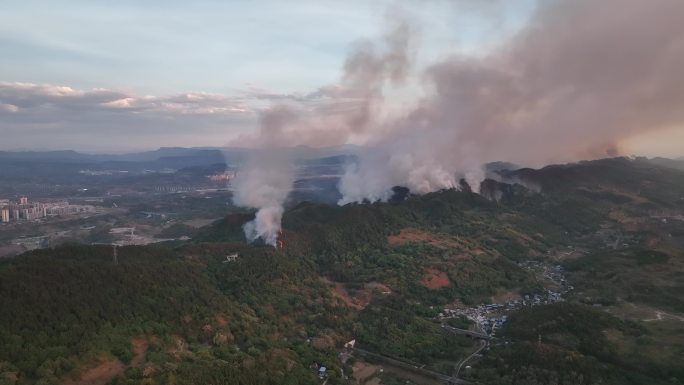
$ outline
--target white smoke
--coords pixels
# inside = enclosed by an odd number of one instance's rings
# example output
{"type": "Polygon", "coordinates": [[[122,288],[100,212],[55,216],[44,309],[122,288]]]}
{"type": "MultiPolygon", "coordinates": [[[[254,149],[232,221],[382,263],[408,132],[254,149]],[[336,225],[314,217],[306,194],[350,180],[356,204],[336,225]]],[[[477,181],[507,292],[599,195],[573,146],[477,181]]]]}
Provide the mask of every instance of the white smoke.
{"type": "Polygon", "coordinates": [[[489,162],[502,160],[530,166],[617,155],[620,139],[651,130],[680,126],[684,123],[684,76],[680,73],[684,65],[684,0],[555,0],[542,3],[527,27],[504,45],[482,57],[455,55],[431,66],[426,72],[428,97],[371,135],[367,152],[359,157],[358,163],[350,166],[340,182],[341,203],[388,199],[392,186],[403,185],[418,193],[450,187],[463,177],[475,192],[485,176],[481,166],[489,162]]]}
{"type": "Polygon", "coordinates": [[[248,241],[252,242],[260,237],[266,244],[276,247],[277,239],[280,230],[283,211],[282,203],[277,206],[268,206],[260,208],[256,214],[255,219],[245,224],[243,228],[248,241]]]}
{"type": "MultiPolygon", "coordinates": [[[[463,178],[476,193],[485,174],[483,164],[494,161],[506,161],[525,166],[536,166],[618,154],[620,140],[651,130],[684,125],[684,22],[684,0],[550,0],[541,3],[531,20],[517,35],[490,52],[479,56],[456,54],[413,72],[414,30],[405,22],[396,23],[387,35],[377,42],[360,43],[347,59],[339,84],[326,86],[311,94],[265,111],[259,131],[240,140],[263,149],[302,145],[317,147],[337,145],[361,138],[365,147],[354,164],[349,165],[338,186],[343,197],[339,204],[389,199],[394,186],[400,185],[420,194],[441,189],[458,187],[463,178]],[[387,89],[402,84],[406,79],[417,80],[425,96],[401,108],[387,100],[387,89]]],[[[238,189],[246,196],[262,182],[278,191],[277,198],[251,203],[245,198],[237,197],[236,204],[267,210],[260,218],[269,222],[248,227],[252,236],[270,237],[279,224],[282,204],[292,186],[293,171],[277,173],[278,178],[250,172],[249,163],[242,172],[242,178],[253,180],[238,189]],[[278,183],[285,176],[286,183],[278,183]]],[[[276,158],[256,166],[276,170],[288,161],[276,158]]]]}
{"type": "Polygon", "coordinates": [[[231,182],[233,189],[233,202],[239,206],[258,209],[255,219],[244,225],[245,236],[251,243],[260,237],[268,245],[276,246],[283,212],[283,204],[292,188],[294,180],[294,169],[288,152],[278,149],[270,149],[266,150],[257,150],[253,153],[248,155],[246,162],[241,166],[239,172],[231,182]]]}
{"type": "Polygon", "coordinates": [[[379,106],[383,100],[383,88],[388,84],[399,84],[404,80],[409,68],[411,47],[410,42],[411,32],[407,23],[392,21],[392,28],[380,42],[363,41],[358,43],[347,59],[339,84],[322,87],[316,92],[305,96],[281,95],[275,98],[279,103],[261,112],[259,128],[255,133],[241,136],[232,145],[250,146],[256,149],[248,155],[246,162],[240,166],[238,174],[232,183],[234,190],[234,203],[239,206],[258,209],[255,219],[244,226],[245,235],[250,242],[260,238],[268,244],[275,246],[280,229],[284,203],[293,187],[296,168],[293,163],[297,156],[297,146],[306,145],[317,147],[346,143],[353,135],[363,134],[375,121],[379,106]],[[293,99],[285,104],[282,99],[293,99]]]}

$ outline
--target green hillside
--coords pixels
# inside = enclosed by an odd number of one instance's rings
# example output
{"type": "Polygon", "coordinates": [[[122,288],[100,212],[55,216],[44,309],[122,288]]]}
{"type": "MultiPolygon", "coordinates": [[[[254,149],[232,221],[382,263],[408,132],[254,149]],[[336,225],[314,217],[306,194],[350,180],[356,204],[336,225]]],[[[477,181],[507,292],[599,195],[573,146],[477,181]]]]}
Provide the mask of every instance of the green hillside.
{"type": "MultiPolygon", "coordinates": [[[[337,206],[304,202],[286,211],[283,221],[282,249],[245,244],[240,225],[251,219],[251,214],[232,214],[195,234],[192,241],[153,246],[129,246],[118,249],[118,264],[114,263],[110,246],[69,245],[31,252],[0,262],[0,384],[320,384],[315,364],[327,366],[327,384],[354,384],[354,358],[344,362],[339,354],[345,342],[355,338],[359,348],[451,376],[455,365],[480,345],[476,340],[446,332],[434,319],[446,305],[473,306],[513,296],[545,293],[549,283],[528,267],[530,262],[562,266],[573,289],[564,303],[531,307],[515,312],[499,336],[463,376],[474,382],[489,384],[651,384],[684,382],[679,359],[684,351],[684,277],[684,222],[676,218],[684,213],[684,171],[642,159],[617,158],[571,165],[503,172],[478,195],[468,191],[446,190],[389,203],[337,206]],[[226,255],[238,253],[237,261],[226,262],[226,255]],[[653,354],[640,360],[640,350],[653,354]]],[[[389,384],[397,373],[388,373],[383,380],[389,384]]]]}

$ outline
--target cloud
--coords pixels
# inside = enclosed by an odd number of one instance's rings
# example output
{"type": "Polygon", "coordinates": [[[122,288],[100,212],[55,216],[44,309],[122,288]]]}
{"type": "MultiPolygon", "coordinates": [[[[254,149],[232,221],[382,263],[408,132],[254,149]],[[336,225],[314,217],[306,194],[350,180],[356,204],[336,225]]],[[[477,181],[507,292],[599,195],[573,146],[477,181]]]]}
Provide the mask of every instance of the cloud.
{"type": "Polygon", "coordinates": [[[206,93],[187,93],[168,96],[140,96],[107,89],[79,90],[64,86],[0,82],[0,100],[7,104],[12,104],[28,110],[49,107],[56,110],[73,108],[94,109],[134,110],[138,112],[154,112],[168,114],[195,114],[236,113],[251,112],[243,100],[222,95],[206,93]]]}
{"type": "Polygon", "coordinates": [[[249,99],[210,93],[186,93],[164,96],[137,95],[129,92],[99,88],[88,90],[75,89],[67,86],[42,84],[0,82],[0,129],[5,135],[4,148],[23,147],[44,146],[48,144],[59,148],[112,149],[152,147],[182,143],[185,138],[194,138],[188,145],[205,145],[219,139],[223,145],[227,140],[226,133],[234,129],[236,133],[249,128],[254,122],[255,108],[249,99]]]}
{"type": "Polygon", "coordinates": [[[19,109],[19,107],[15,105],[11,104],[0,104],[0,111],[9,112],[17,112],[19,109]]]}

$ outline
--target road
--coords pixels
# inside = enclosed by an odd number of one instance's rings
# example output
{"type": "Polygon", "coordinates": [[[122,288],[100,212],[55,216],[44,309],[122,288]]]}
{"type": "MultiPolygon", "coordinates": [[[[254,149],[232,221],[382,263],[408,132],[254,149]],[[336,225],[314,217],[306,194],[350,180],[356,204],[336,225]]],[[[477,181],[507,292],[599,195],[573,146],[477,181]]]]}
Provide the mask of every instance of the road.
{"type": "Polygon", "coordinates": [[[484,340],[480,340],[480,347],[473,352],[472,354],[465,358],[461,360],[454,374],[454,377],[458,377],[460,373],[460,371],[465,363],[473,358],[478,354],[484,349],[488,346],[488,342],[484,340]]]}
{"type": "Polygon", "coordinates": [[[423,368],[416,363],[408,362],[389,357],[357,348],[353,348],[354,352],[364,356],[370,356],[385,362],[391,365],[399,367],[431,378],[435,378],[448,384],[470,384],[470,382],[460,379],[455,376],[450,376],[430,370],[423,368]]]}
{"type": "MultiPolygon", "coordinates": [[[[472,354],[461,360],[454,374],[454,377],[458,377],[462,368],[465,363],[469,361],[481,352],[488,346],[491,336],[487,335],[484,331],[480,326],[480,324],[476,322],[476,326],[479,332],[470,332],[476,335],[486,336],[486,338],[482,338],[480,342],[480,347],[473,352],[472,354]]],[[[442,325],[448,328],[458,330],[463,330],[461,329],[452,328],[446,325],[442,325]]]]}
{"type": "Polygon", "coordinates": [[[487,334],[483,332],[478,332],[462,329],[456,328],[443,324],[442,323],[442,328],[455,334],[458,334],[465,335],[485,340],[490,340],[492,337],[487,334]]]}

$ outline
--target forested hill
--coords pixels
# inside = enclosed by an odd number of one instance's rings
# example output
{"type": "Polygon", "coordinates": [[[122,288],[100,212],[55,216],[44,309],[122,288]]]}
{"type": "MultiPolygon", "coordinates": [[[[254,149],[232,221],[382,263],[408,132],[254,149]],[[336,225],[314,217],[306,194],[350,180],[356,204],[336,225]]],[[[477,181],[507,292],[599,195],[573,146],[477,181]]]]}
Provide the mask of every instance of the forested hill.
{"type": "MultiPolygon", "coordinates": [[[[684,315],[684,220],[684,171],[647,160],[619,158],[533,170],[502,171],[484,184],[481,196],[467,190],[447,190],[386,203],[334,206],[305,202],[285,212],[281,249],[245,244],[240,226],[251,218],[251,214],[232,214],[204,229],[191,242],[119,247],[116,264],[110,246],[70,245],[30,252],[0,263],[0,384],[319,384],[317,365],[327,367],[327,384],[355,384],[354,359],[343,362],[339,354],[345,342],[355,338],[359,348],[451,376],[456,363],[479,347],[478,341],[445,332],[434,319],[445,306],[471,307],[512,297],[547,293],[547,281],[527,267],[531,264],[562,266],[574,288],[564,303],[520,310],[466,375],[469,381],[486,384],[638,384],[683,383],[680,357],[684,352],[684,337],[679,317],[684,315]],[[225,256],[238,253],[235,262],[225,256]]],[[[379,377],[384,384],[405,383],[390,372],[379,377]]],[[[461,327],[469,328],[467,320],[453,320],[461,327]]]]}
{"type": "Polygon", "coordinates": [[[17,383],[61,383],[66,379],[97,377],[100,371],[116,370],[123,383],[138,383],[143,377],[164,383],[286,384],[313,383],[314,376],[303,363],[314,360],[329,362],[334,369],[335,355],[325,350],[315,350],[306,340],[317,336],[329,328],[342,332],[349,330],[346,308],[335,303],[301,260],[279,256],[270,248],[254,248],[243,245],[216,243],[184,246],[174,249],[159,247],[124,247],[118,251],[118,265],[113,264],[111,247],[69,246],[35,252],[4,262],[0,268],[0,317],[1,329],[0,370],[9,378],[17,378],[17,383]],[[239,251],[240,259],[229,266],[222,263],[226,254],[239,251]]]}

